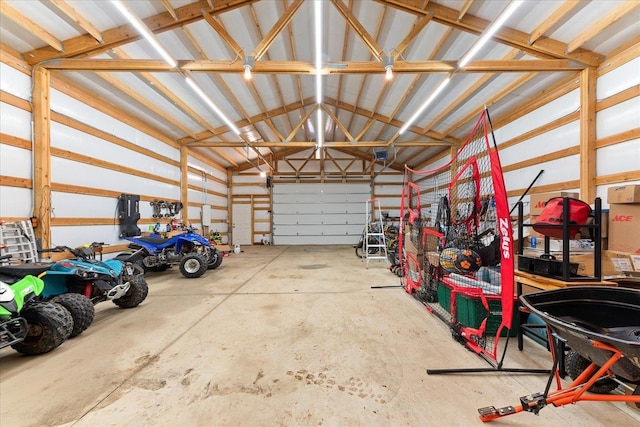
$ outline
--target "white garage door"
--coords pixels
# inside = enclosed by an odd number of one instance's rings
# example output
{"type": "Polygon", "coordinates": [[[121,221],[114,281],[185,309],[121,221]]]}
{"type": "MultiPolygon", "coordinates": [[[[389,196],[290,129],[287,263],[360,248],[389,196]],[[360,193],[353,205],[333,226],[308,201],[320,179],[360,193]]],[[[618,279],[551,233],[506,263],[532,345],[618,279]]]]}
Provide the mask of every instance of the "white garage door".
{"type": "Polygon", "coordinates": [[[274,244],[289,245],[316,244],[356,244],[364,228],[366,212],[366,202],[371,196],[369,184],[352,184],[338,183],[306,184],[276,184],[273,188],[273,236],[274,244]]]}

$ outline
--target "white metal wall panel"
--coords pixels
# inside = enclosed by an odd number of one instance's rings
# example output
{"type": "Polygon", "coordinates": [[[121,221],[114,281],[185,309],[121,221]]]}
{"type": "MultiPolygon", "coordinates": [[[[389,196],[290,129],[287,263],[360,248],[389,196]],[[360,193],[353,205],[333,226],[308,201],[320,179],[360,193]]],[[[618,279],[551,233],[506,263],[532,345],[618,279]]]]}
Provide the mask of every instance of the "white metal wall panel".
{"type": "Polygon", "coordinates": [[[310,183],[306,184],[276,184],[273,188],[273,224],[274,244],[300,245],[305,244],[355,244],[363,230],[365,222],[366,201],[371,197],[371,190],[368,184],[324,183],[310,183]]]}
{"type": "Polygon", "coordinates": [[[4,186],[0,186],[0,219],[9,217],[26,218],[31,217],[33,204],[32,197],[32,193],[31,189],[4,186]]]}

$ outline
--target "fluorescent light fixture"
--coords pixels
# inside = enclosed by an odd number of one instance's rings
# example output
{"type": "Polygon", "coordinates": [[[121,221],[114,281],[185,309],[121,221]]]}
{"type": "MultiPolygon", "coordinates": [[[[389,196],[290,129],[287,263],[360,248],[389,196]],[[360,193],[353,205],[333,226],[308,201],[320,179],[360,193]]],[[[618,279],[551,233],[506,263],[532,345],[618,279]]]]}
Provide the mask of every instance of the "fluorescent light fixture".
{"type": "Polygon", "coordinates": [[[260,176],[264,178],[265,176],[266,178],[266,172],[265,172],[262,170],[260,170],[260,176]]]}
{"type": "Polygon", "coordinates": [[[447,85],[451,81],[451,76],[448,76],[436,89],[419,108],[411,117],[400,129],[397,134],[403,134],[408,128],[423,112],[426,108],[440,93],[447,85]]]}
{"type": "Polygon", "coordinates": [[[317,144],[318,148],[322,147],[324,140],[324,130],[322,124],[322,110],[318,107],[316,119],[317,117],[317,144]]]}
{"type": "Polygon", "coordinates": [[[229,119],[217,106],[202,90],[195,82],[191,77],[186,76],[185,79],[188,84],[200,97],[225,123],[227,126],[233,130],[233,132],[240,136],[240,132],[233,122],[232,123],[229,119]]]}
{"type": "Polygon", "coordinates": [[[178,63],[164,48],[160,43],[156,36],[153,34],[142,20],[132,13],[127,6],[118,0],[112,0],[112,4],[121,12],[134,27],[154,48],[172,68],[177,67],[178,63]]]}
{"type": "MultiPolygon", "coordinates": [[[[316,79],[316,100],[317,104],[321,104],[323,99],[322,88],[322,20],[322,12],[323,0],[314,0],[314,15],[315,37],[315,57],[316,79]]],[[[317,113],[317,127],[316,140],[318,148],[322,147],[324,140],[324,130],[322,124],[322,112],[321,108],[318,108],[317,113]]]]}
{"type": "Polygon", "coordinates": [[[516,0],[511,2],[498,17],[483,33],[476,43],[472,47],[463,57],[458,64],[458,68],[462,68],[469,62],[497,31],[515,11],[524,1],[520,0],[516,0]]]}
{"type": "Polygon", "coordinates": [[[322,103],[322,27],[322,0],[315,0],[314,3],[315,43],[315,57],[316,79],[316,101],[318,104],[322,103]]]}

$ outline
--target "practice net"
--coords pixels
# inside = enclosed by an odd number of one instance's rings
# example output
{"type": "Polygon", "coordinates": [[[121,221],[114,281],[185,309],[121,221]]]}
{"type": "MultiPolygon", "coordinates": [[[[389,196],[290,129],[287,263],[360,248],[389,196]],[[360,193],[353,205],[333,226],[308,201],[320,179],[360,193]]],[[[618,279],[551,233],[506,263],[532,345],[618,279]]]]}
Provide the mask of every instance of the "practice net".
{"type": "Polygon", "coordinates": [[[486,109],[480,116],[472,132],[446,165],[430,171],[418,171],[405,167],[405,173],[401,205],[401,233],[399,237],[400,253],[403,253],[403,286],[406,291],[421,301],[427,309],[449,325],[454,338],[492,363],[497,360],[499,337],[516,334],[512,326],[514,314],[514,259],[513,240],[509,209],[497,147],[489,142],[490,121],[486,109]]]}

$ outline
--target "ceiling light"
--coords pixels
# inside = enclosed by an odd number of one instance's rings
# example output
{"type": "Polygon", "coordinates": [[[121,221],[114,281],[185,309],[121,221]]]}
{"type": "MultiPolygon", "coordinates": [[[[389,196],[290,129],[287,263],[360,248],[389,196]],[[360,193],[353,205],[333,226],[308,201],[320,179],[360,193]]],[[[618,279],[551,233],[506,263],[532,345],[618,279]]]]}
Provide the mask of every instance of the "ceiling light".
{"type": "Polygon", "coordinates": [[[451,76],[448,76],[436,89],[429,97],[411,117],[401,128],[398,132],[398,134],[404,133],[408,128],[423,112],[430,103],[435,99],[451,80],[451,76]]]}
{"type": "Polygon", "coordinates": [[[232,129],[234,133],[240,136],[240,132],[233,122],[231,122],[228,118],[219,108],[202,90],[192,78],[186,75],[185,79],[188,84],[200,97],[227,125],[228,127],[232,129]]]}
{"type": "Polygon", "coordinates": [[[319,148],[322,147],[324,138],[324,132],[322,124],[322,110],[318,107],[317,114],[317,145],[319,148]]]}
{"type": "Polygon", "coordinates": [[[118,0],[112,0],[112,3],[131,24],[154,48],[172,68],[178,67],[177,61],[166,51],[157,38],[149,29],[143,21],[135,15],[133,13],[125,4],[118,0]]]}
{"type": "Polygon", "coordinates": [[[478,52],[507,20],[523,2],[522,0],[516,0],[518,1],[513,1],[509,4],[492,24],[484,31],[479,39],[463,57],[458,64],[458,68],[464,67],[478,52]]]}
{"type": "Polygon", "coordinates": [[[255,57],[250,56],[252,57],[245,57],[243,60],[244,76],[245,80],[250,80],[252,77],[251,71],[253,68],[255,64],[255,57]]]}
{"type": "Polygon", "coordinates": [[[386,80],[391,80],[393,77],[393,72],[394,60],[392,56],[386,56],[382,58],[382,64],[385,70],[385,76],[386,80]]]}
{"type": "Polygon", "coordinates": [[[260,176],[264,178],[265,176],[266,178],[266,172],[265,172],[262,170],[260,170],[260,176]]]}

